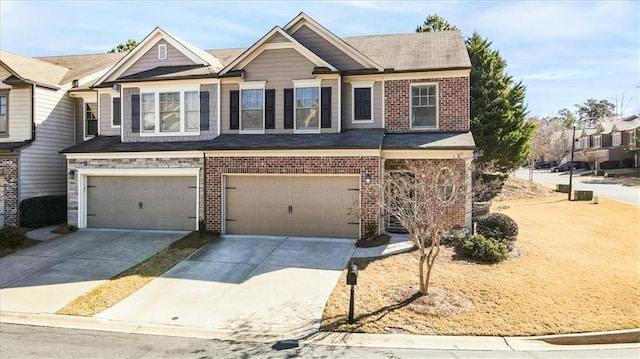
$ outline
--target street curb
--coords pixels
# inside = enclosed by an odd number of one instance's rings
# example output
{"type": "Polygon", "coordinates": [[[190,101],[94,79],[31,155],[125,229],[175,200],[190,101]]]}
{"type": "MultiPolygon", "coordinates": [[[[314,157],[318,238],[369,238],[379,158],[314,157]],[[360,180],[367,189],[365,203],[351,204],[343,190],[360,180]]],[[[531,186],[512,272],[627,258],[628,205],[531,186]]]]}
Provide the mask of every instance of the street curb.
{"type": "Polygon", "coordinates": [[[295,341],[304,344],[363,347],[418,349],[443,350],[508,351],[545,351],[626,348],[640,348],[640,329],[622,330],[607,332],[602,332],[526,337],[409,335],[405,334],[377,334],[330,332],[316,332],[293,339],[285,334],[280,335],[251,333],[240,333],[228,331],[218,331],[205,328],[163,325],[156,324],[121,322],[92,317],[81,317],[52,314],[35,314],[0,312],[0,323],[26,325],[137,334],[224,340],[237,340],[266,343],[271,343],[284,340],[295,341]]]}

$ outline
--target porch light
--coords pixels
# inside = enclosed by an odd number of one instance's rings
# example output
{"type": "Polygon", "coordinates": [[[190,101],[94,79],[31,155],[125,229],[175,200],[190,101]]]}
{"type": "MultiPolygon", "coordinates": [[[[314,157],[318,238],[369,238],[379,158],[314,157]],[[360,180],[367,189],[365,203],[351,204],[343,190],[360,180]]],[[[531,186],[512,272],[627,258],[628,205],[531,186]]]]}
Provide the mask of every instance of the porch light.
{"type": "Polygon", "coordinates": [[[371,174],[367,173],[365,176],[365,182],[367,185],[371,183],[372,179],[372,178],[371,174]]]}
{"type": "Polygon", "coordinates": [[[76,171],[72,169],[68,172],[68,178],[71,179],[75,179],[75,177],[76,171]]]}

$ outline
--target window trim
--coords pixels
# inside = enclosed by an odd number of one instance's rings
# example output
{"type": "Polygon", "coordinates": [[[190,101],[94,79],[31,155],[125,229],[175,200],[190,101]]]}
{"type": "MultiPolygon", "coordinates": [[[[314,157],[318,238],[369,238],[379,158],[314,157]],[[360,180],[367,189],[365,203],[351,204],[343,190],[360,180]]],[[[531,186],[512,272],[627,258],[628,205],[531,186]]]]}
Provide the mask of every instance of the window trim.
{"type": "Polygon", "coordinates": [[[622,132],[616,132],[612,134],[612,146],[621,146],[622,144],[622,132]]]}
{"type": "Polygon", "coordinates": [[[121,116],[120,117],[120,125],[115,125],[114,122],[114,114],[115,110],[113,104],[113,99],[118,98],[122,99],[122,98],[119,93],[116,95],[111,94],[111,105],[110,103],[111,109],[111,120],[110,122],[111,128],[117,129],[121,128],[122,124],[122,113],[123,107],[122,100],[120,100],[120,108],[117,110],[120,111],[121,116]]]}
{"type": "Polygon", "coordinates": [[[167,44],[159,44],[158,47],[158,60],[167,60],[168,58],[168,49],[167,44]]]}
{"type": "Polygon", "coordinates": [[[593,136],[593,148],[601,148],[602,146],[602,136],[600,135],[596,135],[598,136],[593,136]]]}
{"type": "Polygon", "coordinates": [[[5,97],[5,108],[6,132],[0,132],[0,137],[5,138],[5,137],[9,137],[9,119],[10,121],[9,114],[9,109],[10,105],[9,103],[10,97],[9,95],[10,91],[8,90],[0,90],[0,97],[5,97]]]}
{"type": "Polygon", "coordinates": [[[238,133],[243,134],[264,134],[266,130],[265,107],[265,100],[266,102],[265,93],[266,81],[252,81],[250,82],[243,82],[239,83],[239,104],[238,133]],[[249,130],[243,130],[242,121],[242,96],[243,90],[262,90],[262,129],[256,130],[255,129],[249,130]]]}
{"type": "Polygon", "coordinates": [[[321,98],[321,91],[322,79],[306,79],[304,80],[293,80],[294,87],[293,88],[293,110],[294,134],[300,133],[301,134],[321,133],[321,122],[322,116],[321,111],[322,107],[321,98]],[[297,129],[297,88],[317,88],[318,92],[318,104],[317,129],[297,129]]]}
{"type": "Polygon", "coordinates": [[[97,129],[97,134],[99,134],[99,100],[93,101],[88,101],[85,99],[83,99],[83,138],[85,141],[91,139],[95,137],[95,135],[88,135],[87,133],[88,129],[87,122],[87,106],[90,104],[95,104],[96,106],[96,112],[95,114],[96,118],[95,118],[97,129]]]}
{"type": "Polygon", "coordinates": [[[438,82],[420,82],[418,83],[411,83],[408,90],[409,119],[410,130],[435,130],[439,129],[439,86],[438,82]],[[415,87],[419,87],[421,86],[434,86],[436,91],[436,103],[435,126],[414,126],[412,116],[413,112],[412,97],[412,89],[415,87]]]}
{"type": "Polygon", "coordinates": [[[443,167],[438,170],[438,172],[434,178],[434,182],[436,197],[439,201],[443,203],[447,203],[452,202],[456,189],[456,184],[455,177],[454,173],[452,169],[448,167],[443,167]],[[448,189],[451,191],[444,191],[448,189]],[[445,186],[450,186],[450,190],[448,187],[445,186]],[[445,198],[443,197],[448,196],[445,198]]]}
{"type": "Polygon", "coordinates": [[[363,81],[359,82],[350,82],[351,88],[351,123],[373,123],[375,118],[374,109],[374,89],[375,81],[363,81]],[[371,109],[370,111],[371,115],[371,119],[363,119],[359,120],[355,118],[355,105],[356,100],[355,95],[355,88],[370,88],[370,95],[371,109]]]}
{"type": "MultiPolygon", "coordinates": [[[[200,126],[197,131],[186,131],[185,96],[185,92],[195,92],[200,93],[200,85],[192,85],[190,86],[173,86],[151,87],[141,87],[139,92],[140,98],[140,130],[136,133],[143,137],[159,137],[182,136],[200,136],[200,126]],[[162,132],[160,126],[160,93],[169,93],[172,92],[178,92],[180,97],[180,131],[172,132],[162,132]],[[144,120],[142,115],[143,97],[144,94],[154,94],[154,132],[144,132],[144,120]]],[[[198,102],[196,107],[199,109],[200,99],[198,94],[197,99],[198,102]]]]}

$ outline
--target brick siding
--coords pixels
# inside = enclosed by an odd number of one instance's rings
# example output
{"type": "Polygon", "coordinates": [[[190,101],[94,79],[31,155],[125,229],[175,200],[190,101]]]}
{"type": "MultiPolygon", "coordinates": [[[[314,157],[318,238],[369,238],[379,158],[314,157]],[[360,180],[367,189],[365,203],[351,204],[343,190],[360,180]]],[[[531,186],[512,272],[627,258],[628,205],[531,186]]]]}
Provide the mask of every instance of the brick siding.
{"type": "Polygon", "coordinates": [[[407,80],[391,80],[385,81],[385,128],[387,132],[410,132],[410,84],[415,83],[438,83],[438,128],[430,130],[421,130],[426,131],[450,132],[448,131],[465,132],[469,131],[470,102],[469,97],[469,77],[447,77],[443,78],[427,78],[407,80]]]}
{"type": "Polygon", "coordinates": [[[364,230],[367,223],[380,223],[379,190],[379,164],[380,158],[376,156],[368,157],[207,157],[206,168],[206,219],[207,229],[222,232],[223,211],[222,192],[222,179],[224,174],[235,174],[239,173],[252,174],[289,174],[330,175],[355,174],[360,175],[361,188],[360,199],[360,233],[365,234],[364,230]],[[372,178],[370,185],[365,183],[365,174],[370,174],[372,178]]]}
{"type": "Polygon", "coordinates": [[[0,173],[3,173],[4,179],[4,183],[0,185],[0,190],[4,200],[4,227],[13,226],[18,226],[18,209],[19,205],[18,200],[18,162],[17,157],[4,157],[0,159],[0,173]]]}

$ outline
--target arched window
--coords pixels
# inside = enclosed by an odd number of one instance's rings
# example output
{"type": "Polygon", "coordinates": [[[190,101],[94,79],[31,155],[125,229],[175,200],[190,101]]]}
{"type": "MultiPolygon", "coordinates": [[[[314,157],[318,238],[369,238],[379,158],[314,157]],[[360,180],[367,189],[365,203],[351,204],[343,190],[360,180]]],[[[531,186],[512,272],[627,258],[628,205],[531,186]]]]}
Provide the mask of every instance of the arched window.
{"type": "Polygon", "coordinates": [[[435,180],[436,191],[436,195],[439,200],[445,202],[452,200],[456,185],[454,177],[453,172],[450,168],[440,168],[435,180]]]}

